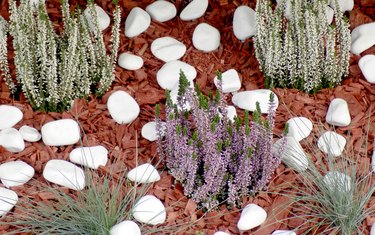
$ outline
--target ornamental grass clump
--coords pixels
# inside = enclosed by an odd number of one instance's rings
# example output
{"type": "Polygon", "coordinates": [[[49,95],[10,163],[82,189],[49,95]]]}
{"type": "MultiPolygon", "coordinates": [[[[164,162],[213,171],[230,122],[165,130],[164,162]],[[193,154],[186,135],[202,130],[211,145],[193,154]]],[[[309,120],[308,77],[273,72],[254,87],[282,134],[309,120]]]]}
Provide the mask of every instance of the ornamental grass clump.
{"type": "Polygon", "coordinates": [[[112,31],[110,53],[108,56],[98,22],[93,0],[88,2],[89,11],[94,22],[92,25],[79,8],[70,13],[68,0],[62,0],[62,18],[64,30],[59,35],[55,30],[49,18],[45,5],[40,0],[38,5],[33,5],[32,1],[26,0],[21,0],[18,7],[15,0],[10,0],[10,23],[0,18],[0,26],[3,30],[0,34],[0,70],[12,93],[22,91],[33,108],[45,111],[63,111],[69,108],[75,98],[87,97],[91,93],[101,96],[108,90],[114,78],[114,67],[119,45],[120,7],[116,4],[114,12],[114,20],[112,31]],[[8,31],[12,38],[12,44],[14,48],[14,63],[16,71],[16,80],[12,79],[8,65],[7,38],[8,31]]]}
{"type": "Polygon", "coordinates": [[[279,4],[273,12],[270,0],[257,0],[256,13],[257,32],[254,38],[255,55],[259,62],[261,71],[264,73],[266,86],[274,86],[286,88],[295,88],[309,93],[313,93],[320,89],[333,87],[341,83],[342,78],[348,75],[351,39],[348,20],[339,9],[337,1],[335,1],[336,6],[334,12],[334,24],[328,24],[326,15],[327,9],[327,0],[281,0],[279,4]]]}
{"type": "MultiPolygon", "coordinates": [[[[212,208],[225,201],[229,207],[240,205],[242,196],[265,189],[274,171],[280,165],[280,153],[272,153],[273,133],[275,110],[274,98],[271,94],[268,115],[265,121],[261,116],[259,102],[251,122],[248,112],[244,113],[244,118],[236,117],[233,123],[227,116],[227,105],[220,87],[215,96],[211,95],[207,98],[196,86],[196,92],[189,86],[189,82],[181,71],[180,76],[177,102],[173,103],[167,91],[166,112],[166,124],[162,126],[160,118],[158,105],[156,110],[157,122],[159,154],[165,159],[167,168],[172,176],[183,185],[185,195],[191,198],[204,208],[212,208]],[[160,137],[165,133],[164,138],[160,137]]],[[[221,83],[221,74],[218,73],[219,82],[221,83]]]]}

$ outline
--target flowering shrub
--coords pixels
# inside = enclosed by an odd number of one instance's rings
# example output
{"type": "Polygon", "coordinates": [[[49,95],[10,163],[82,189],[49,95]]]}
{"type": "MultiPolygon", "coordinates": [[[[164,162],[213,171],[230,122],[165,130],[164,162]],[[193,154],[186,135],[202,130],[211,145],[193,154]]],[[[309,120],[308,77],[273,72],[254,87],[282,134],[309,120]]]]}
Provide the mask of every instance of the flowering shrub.
{"type": "MultiPolygon", "coordinates": [[[[9,33],[13,38],[12,42],[15,52],[14,60],[16,71],[16,80],[33,108],[48,111],[63,111],[70,106],[71,102],[76,98],[86,97],[92,92],[99,96],[104,94],[109,88],[114,78],[114,65],[119,44],[120,9],[117,4],[114,14],[114,25],[112,29],[112,39],[111,54],[107,55],[102,33],[99,28],[97,20],[95,20],[95,27],[90,28],[88,20],[78,8],[71,14],[69,10],[69,4],[67,0],[62,0],[62,12],[64,28],[62,35],[56,33],[49,18],[44,4],[40,1],[38,6],[32,5],[32,1],[22,0],[18,8],[15,1],[10,0],[10,21],[9,26],[4,19],[0,19],[0,28],[9,33]]],[[[16,92],[17,87],[14,83],[9,72],[7,56],[7,33],[0,32],[0,70],[11,91],[16,92]]],[[[88,4],[92,20],[97,18],[97,14],[92,0],[88,4]]]]}
{"type": "Polygon", "coordinates": [[[340,12],[337,1],[335,1],[336,6],[334,12],[335,20],[335,24],[329,25],[326,18],[327,4],[327,0],[289,0],[290,6],[286,7],[286,0],[281,0],[281,3],[273,13],[270,0],[258,0],[256,7],[257,32],[254,38],[255,55],[265,76],[266,85],[292,88],[296,88],[308,92],[314,92],[322,88],[332,87],[338,85],[343,77],[348,76],[349,61],[351,40],[348,20],[344,17],[342,12],[340,12]],[[290,9],[290,16],[288,20],[285,16],[290,9]]]}
{"type": "MultiPolygon", "coordinates": [[[[257,109],[253,114],[253,120],[250,121],[249,115],[246,111],[243,120],[237,117],[233,123],[227,118],[225,97],[220,88],[215,97],[206,97],[196,87],[196,94],[189,86],[189,82],[181,71],[177,102],[174,105],[168,92],[167,94],[166,109],[166,126],[162,128],[159,115],[160,109],[156,109],[159,151],[160,156],[164,157],[169,171],[184,187],[184,193],[205,208],[212,208],[225,200],[229,206],[234,206],[240,203],[241,196],[265,189],[272,174],[280,163],[280,153],[271,152],[273,140],[274,113],[274,96],[270,97],[269,113],[266,120],[262,120],[259,105],[257,103],[257,109]],[[165,137],[161,138],[161,133],[165,131],[165,137]],[[190,107],[190,111],[180,107],[190,107]]],[[[221,84],[221,73],[217,74],[221,84]]]]}

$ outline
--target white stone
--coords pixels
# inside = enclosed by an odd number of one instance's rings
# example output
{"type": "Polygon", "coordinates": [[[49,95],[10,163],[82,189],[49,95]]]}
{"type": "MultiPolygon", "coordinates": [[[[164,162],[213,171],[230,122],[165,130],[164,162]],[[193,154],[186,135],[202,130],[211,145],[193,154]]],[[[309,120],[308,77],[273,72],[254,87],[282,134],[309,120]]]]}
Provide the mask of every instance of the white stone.
{"type": "Polygon", "coordinates": [[[146,7],[146,10],[153,20],[160,22],[164,22],[172,19],[176,16],[177,12],[177,10],[174,4],[170,2],[162,0],[160,0],[154,2],[146,7]]]}
{"type": "Polygon", "coordinates": [[[370,235],[375,235],[375,223],[373,223],[371,227],[371,230],[370,235]]]}
{"type": "Polygon", "coordinates": [[[180,16],[181,20],[187,21],[192,20],[199,18],[204,15],[207,9],[208,5],[208,0],[193,0],[181,11],[180,16]]]}
{"type": "MultiPolygon", "coordinates": [[[[354,5],[354,0],[337,0],[339,7],[340,11],[344,12],[347,11],[351,11],[353,9],[354,5]]],[[[335,0],[331,0],[330,2],[330,6],[334,9],[335,9],[335,0]]]]}
{"type": "MultiPolygon", "coordinates": [[[[221,78],[222,85],[222,89],[223,93],[226,93],[238,91],[241,87],[241,81],[237,71],[235,69],[231,69],[223,73],[222,74],[222,80],[221,78]]],[[[214,81],[215,86],[218,87],[218,81],[219,83],[217,76],[215,76],[214,81]]]]}
{"type": "MultiPolygon", "coordinates": [[[[177,104],[177,107],[179,111],[186,110],[184,111],[189,111],[191,110],[191,106],[189,102],[186,102],[182,107],[180,104],[179,105],[177,100],[178,98],[178,86],[176,86],[172,91],[171,89],[170,96],[171,100],[173,104],[177,104]]],[[[191,86],[193,85],[193,82],[190,82],[191,86]]]]}
{"type": "MultiPolygon", "coordinates": [[[[155,121],[152,121],[147,123],[142,127],[141,132],[142,137],[150,141],[154,141],[158,139],[157,131],[156,126],[157,126],[155,121]]],[[[162,129],[161,132],[162,136],[160,137],[164,136],[165,132],[165,122],[160,122],[161,128],[162,129]]]]}
{"type": "Polygon", "coordinates": [[[19,129],[19,131],[25,141],[32,142],[36,142],[40,140],[41,139],[41,135],[38,130],[32,127],[25,125],[19,129]]]}
{"type": "Polygon", "coordinates": [[[216,50],[220,45],[220,32],[214,27],[206,23],[199,23],[201,24],[197,25],[193,33],[192,41],[195,48],[204,52],[210,52],[216,50]]]}
{"type": "Polygon", "coordinates": [[[151,23],[151,18],[149,14],[147,12],[142,9],[138,7],[134,7],[130,12],[127,17],[125,23],[125,36],[130,38],[135,37],[147,30],[151,23]]]}
{"type": "Polygon", "coordinates": [[[160,176],[157,170],[155,167],[148,163],[147,163],[140,165],[137,167],[128,172],[127,177],[129,180],[138,183],[150,183],[155,182],[160,180],[160,176]]]}
{"type": "Polygon", "coordinates": [[[8,105],[0,105],[0,130],[3,129],[10,128],[17,124],[18,122],[22,120],[23,116],[23,114],[20,109],[14,106],[8,105]]]}
{"type": "Polygon", "coordinates": [[[327,6],[326,7],[326,15],[327,23],[330,24],[332,23],[334,15],[334,11],[331,7],[327,6]]]}
{"type": "Polygon", "coordinates": [[[18,200],[18,196],[14,191],[1,187],[0,188],[0,217],[4,215],[12,209],[17,202],[18,200]]]}
{"type": "Polygon", "coordinates": [[[108,160],[108,150],[104,147],[100,145],[96,146],[86,147],[80,147],[76,148],[70,152],[69,157],[70,161],[74,163],[88,167],[94,169],[98,169],[99,166],[105,166],[108,160]]]}
{"type": "Polygon", "coordinates": [[[351,179],[352,178],[344,173],[336,171],[330,171],[328,172],[327,172],[323,179],[323,181],[326,185],[328,187],[332,190],[337,191],[346,192],[346,193],[350,191],[352,186],[351,179]]]}
{"type": "Polygon", "coordinates": [[[237,114],[236,109],[234,106],[230,105],[226,107],[227,111],[227,117],[230,121],[234,123],[235,119],[236,116],[237,118],[237,114]]]}
{"type": "Polygon", "coordinates": [[[164,89],[173,90],[173,89],[178,87],[180,74],[180,70],[182,70],[187,78],[192,84],[192,81],[196,78],[197,74],[197,72],[194,67],[184,62],[177,60],[173,60],[175,61],[170,61],[164,64],[159,70],[156,75],[158,84],[164,89]]]}
{"type": "Polygon", "coordinates": [[[279,103],[278,98],[276,94],[270,90],[266,89],[256,89],[258,90],[245,91],[237,92],[237,93],[233,95],[232,100],[233,104],[242,109],[244,109],[250,111],[255,111],[256,109],[256,102],[258,101],[262,113],[268,113],[269,106],[270,94],[273,93],[274,95],[275,111],[277,108],[279,103]]]}
{"type": "Polygon", "coordinates": [[[347,126],[351,123],[351,119],[347,102],[343,99],[339,98],[334,98],[330,103],[326,116],[326,122],[332,125],[341,127],[343,126],[347,126]]]}
{"type": "Polygon", "coordinates": [[[375,45],[375,36],[374,38],[375,32],[375,22],[364,24],[356,27],[351,33],[351,43],[352,41],[351,48],[351,52],[354,54],[358,55],[362,53],[364,51],[375,45]]]}
{"type": "Polygon", "coordinates": [[[241,231],[246,231],[256,227],[260,225],[266,220],[267,216],[267,215],[266,211],[262,208],[255,204],[250,204],[245,207],[241,213],[240,218],[237,224],[238,229],[241,231]]]}
{"type": "Polygon", "coordinates": [[[294,231],[290,230],[276,230],[270,235],[297,235],[294,231]]]}
{"type": "Polygon", "coordinates": [[[359,67],[361,70],[363,75],[368,82],[374,84],[375,82],[375,55],[366,55],[362,57],[361,58],[358,63],[359,67]]]}
{"type": "Polygon", "coordinates": [[[233,30],[234,34],[238,39],[242,41],[255,35],[256,31],[256,22],[255,11],[251,8],[247,6],[243,5],[244,6],[237,7],[234,13],[233,20],[233,30]]]}
{"type": "Polygon", "coordinates": [[[120,55],[118,61],[118,65],[123,68],[129,70],[137,70],[141,68],[143,66],[144,62],[142,58],[142,57],[126,52],[121,54],[120,55]]]}
{"type": "Polygon", "coordinates": [[[19,131],[13,128],[8,128],[0,131],[0,145],[4,147],[7,151],[17,153],[22,151],[25,149],[25,145],[24,140],[22,137],[22,136],[19,131]]]}
{"type": "Polygon", "coordinates": [[[24,184],[30,180],[34,175],[35,171],[34,168],[29,165],[23,161],[19,160],[15,161],[12,161],[4,163],[0,165],[0,177],[1,181],[4,185],[4,186],[8,188],[14,186],[19,186],[24,184]]]}
{"type": "Polygon", "coordinates": [[[294,138],[298,141],[300,141],[305,138],[309,136],[312,130],[313,125],[311,121],[308,118],[304,117],[295,117],[290,119],[286,122],[288,126],[288,131],[287,136],[293,137],[294,138]]]}
{"type": "Polygon", "coordinates": [[[286,142],[285,148],[281,155],[281,160],[288,166],[299,172],[305,171],[308,167],[308,158],[299,142],[294,138],[292,137],[284,137],[287,139],[281,139],[276,142],[273,146],[273,151],[275,152],[279,152],[279,150],[282,146],[283,141],[287,141],[286,142]]]}
{"type": "Polygon", "coordinates": [[[165,62],[167,62],[180,59],[185,53],[186,51],[186,47],[183,43],[179,41],[174,38],[167,36],[166,36],[154,40],[151,45],[151,51],[154,56],[161,60],[165,62]]]}
{"type": "Polygon", "coordinates": [[[138,225],[134,222],[129,220],[127,220],[120,222],[120,223],[113,226],[110,230],[110,235],[141,235],[141,231],[138,225]]]}
{"type": "Polygon", "coordinates": [[[375,172],[375,148],[372,155],[372,159],[371,163],[372,167],[372,171],[375,172]]]}
{"type": "Polygon", "coordinates": [[[110,95],[107,102],[107,106],[110,114],[113,119],[119,124],[128,124],[134,121],[138,116],[140,112],[140,108],[138,104],[133,97],[130,96],[127,92],[123,91],[116,91],[110,95]]]}
{"type": "MultiPolygon", "coordinates": [[[[110,23],[110,18],[108,14],[104,11],[105,10],[96,4],[94,5],[97,16],[98,24],[100,30],[102,31],[109,27],[110,23]]],[[[84,11],[84,15],[86,18],[88,22],[88,24],[91,30],[95,30],[95,23],[93,18],[88,7],[84,11]]]]}
{"type": "Polygon", "coordinates": [[[161,224],[165,222],[166,218],[166,213],[165,208],[161,201],[159,199],[152,195],[146,195],[139,199],[139,200],[133,208],[132,210],[132,214],[135,219],[139,222],[154,225],[161,224]]]}
{"type": "Polygon", "coordinates": [[[43,171],[43,176],[47,181],[69,188],[75,190],[82,190],[85,186],[85,176],[83,170],[72,163],[64,160],[51,160],[47,162],[43,171]]]}
{"type": "Polygon", "coordinates": [[[325,131],[319,138],[317,142],[318,148],[322,151],[330,156],[334,156],[335,157],[340,156],[346,144],[346,139],[342,136],[333,131],[325,131]]]}
{"type": "Polygon", "coordinates": [[[213,234],[215,235],[230,235],[230,234],[222,231],[218,231],[213,234]]]}
{"type": "Polygon", "coordinates": [[[71,119],[63,119],[59,120],[53,121],[47,123],[43,125],[41,129],[42,139],[45,144],[51,146],[58,146],[71,145],[77,143],[80,139],[80,129],[78,124],[75,120],[71,119]]]}

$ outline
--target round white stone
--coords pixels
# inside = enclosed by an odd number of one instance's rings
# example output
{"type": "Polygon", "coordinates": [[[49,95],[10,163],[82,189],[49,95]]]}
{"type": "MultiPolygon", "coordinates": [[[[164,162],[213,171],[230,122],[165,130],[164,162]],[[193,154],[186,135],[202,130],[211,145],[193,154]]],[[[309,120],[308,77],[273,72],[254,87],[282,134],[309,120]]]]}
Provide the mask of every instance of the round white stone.
{"type": "Polygon", "coordinates": [[[14,106],[8,105],[0,105],[0,129],[10,128],[17,124],[18,122],[22,120],[23,116],[23,114],[20,109],[14,106]]]}
{"type": "Polygon", "coordinates": [[[373,223],[371,227],[370,235],[375,235],[375,223],[373,223]]]}
{"type": "Polygon", "coordinates": [[[165,62],[167,62],[180,59],[185,53],[186,51],[186,47],[183,43],[179,41],[174,38],[167,36],[166,36],[154,40],[151,45],[151,51],[154,56],[161,60],[165,62]]]}
{"type": "Polygon", "coordinates": [[[372,155],[372,159],[371,163],[372,167],[372,171],[375,172],[375,148],[372,155]]]}
{"type": "Polygon", "coordinates": [[[85,176],[83,170],[72,163],[64,160],[51,160],[47,162],[43,171],[43,176],[47,181],[69,188],[75,190],[82,190],[85,186],[85,176]]]}
{"type": "MultiPolygon", "coordinates": [[[[308,158],[299,142],[294,138],[292,137],[285,137],[286,139],[286,143],[284,151],[282,152],[281,159],[287,166],[299,172],[305,171],[308,167],[308,158]]],[[[282,144],[285,139],[279,139],[273,146],[273,151],[277,153],[279,152],[279,151],[282,146],[282,144]]]]}
{"type": "Polygon", "coordinates": [[[245,207],[241,213],[240,218],[237,224],[237,226],[240,231],[244,231],[249,230],[256,227],[260,225],[266,220],[267,216],[267,215],[266,211],[262,208],[255,204],[250,204],[245,207]]]}
{"type": "Polygon", "coordinates": [[[208,0],[193,0],[181,11],[180,16],[181,20],[188,21],[197,19],[204,15],[207,9],[208,5],[208,0]]]}
{"type": "Polygon", "coordinates": [[[327,23],[330,24],[332,23],[334,15],[334,11],[331,7],[327,6],[326,7],[326,15],[327,23]]]}
{"type": "Polygon", "coordinates": [[[137,167],[128,172],[127,177],[129,180],[138,183],[150,183],[155,182],[160,180],[160,176],[158,172],[155,168],[155,167],[148,163],[146,163],[141,165],[140,165],[137,167]]]}
{"type": "Polygon", "coordinates": [[[374,84],[375,82],[375,55],[365,55],[360,59],[358,63],[359,67],[361,70],[363,75],[368,82],[374,84]]]}
{"type": "Polygon", "coordinates": [[[197,72],[194,67],[184,62],[177,60],[173,60],[175,61],[170,61],[164,64],[159,70],[156,75],[157,81],[160,86],[164,89],[173,90],[173,89],[178,87],[179,82],[180,72],[182,70],[187,78],[191,83],[196,78],[197,74],[197,72]]]}
{"type": "Polygon", "coordinates": [[[255,111],[256,109],[256,102],[259,102],[260,108],[262,113],[268,113],[269,105],[270,94],[273,93],[274,95],[275,111],[277,108],[279,103],[278,98],[275,93],[274,94],[271,90],[265,89],[256,89],[258,90],[245,91],[237,92],[237,93],[233,95],[232,100],[233,104],[242,109],[244,109],[250,111],[255,111]]]}
{"type": "Polygon", "coordinates": [[[139,222],[154,225],[161,224],[165,222],[166,218],[166,213],[165,208],[161,201],[159,199],[152,195],[146,195],[139,199],[139,200],[133,208],[132,210],[132,214],[135,219],[139,222]]]}
{"type": "Polygon", "coordinates": [[[41,129],[42,139],[45,144],[51,146],[58,146],[71,145],[77,143],[80,139],[80,129],[78,124],[75,120],[71,119],[63,119],[59,120],[53,121],[47,123],[43,125],[41,129]]]}
{"type": "Polygon", "coordinates": [[[120,223],[113,226],[110,230],[110,235],[141,235],[141,231],[138,225],[134,222],[129,220],[127,220],[120,222],[120,223]]]}
{"type": "MultiPolygon", "coordinates": [[[[177,107],[179,111],[186,110],[184,111],[189,111],[191,110],[191,106],[189,102],[187,102],[181,106],[182,105],[178,104],[177,98],[178,100],[178,86],[176,86],[172,91],[171,89],[170,96],[171,100],[173,104],[177,104],[177,107]]],[[[193,82],[190,82],[191,86],[193,85],[193,82]]]]}
{"type": "MultiPolygon", "coordinates": [[[[109,27],[110,23],[110,18],[108,14],[104,11],[105,10],[96,4],[94,5],[97,16],[98,24],[100,30],[102,31],[109,27]]],[[[88,22],[88,24],[91,30],[95,30],[95,23],[93,18],[88,7],[84,11],[84,15],[86,18],[88,22]]]]}
{"type": "Polygon", "coordinates": [[[123,68],[129,70],[135,70],[139,69],[143,66],[144,62],[142,58],[142,57],[126,52],[127,53],[124,53],[120,54],[118,61],[118,65],[123,68]]]}
{"type": "Polygon", "coordinates": [[[1,187],[0,188],[0,217],[4,215],[12,209],[17,202],[18,200],[18,196],[14,191],[1,187]]]}
{"type": "Polygon", "coordinates": [[[84,147],[80,147],[76,148],[70,152],[69,157],[71,162],[88,167],[94,169],[98,169],[99,166],[105,166],[108,160],[108,151],[105,147],[98,145],[100,146],[84,147]]]}
{"type": "MultiPolygon", "coordinates": [[[[153,121],[146,123],[142,128],[141,133],[142,137],[150,141],[154,141],[158,139],[157,131],[156,126],[157,126],[155,121],[153,121]]],[[[163,137],[165,133],[165,123],[163,122],[161,122],[161,129],[162,127],[161,133],[163,137]]]]}
{"type": "Polygon", "coordinates": [[[216,50],[220,45],[220,32],[214,27],[206,23],[200,23],[195,29],[193,33],[193,39],[192,37],[193,44],[195,48],[204,52],[210,52],[216,50]]]}
{"type": "Polygon", "coordinates": [[[308,118],[304,117],[295,117],[290,119],[286,122],[288,125],[288,131],[287,136],[293,137],[294,138],[298,141],[300,141],[305,138],[309,136],[312,130],[313,124],[308,118]]]}
{"type": "Polygon", "coordinates": [[[235,119],[237,116],[236,108],[234,106],[230,105],[226,107],[227,111],[227,118],[233,123],[234,123],[235,119]]]}
{"type": "Polygon", "coordinates": [[[24,140],[22,137],[22,136],[19,131],[13,128],[8,128],[0,131],[0,145],[2,145],[7,151],[17,153],[22,151],[25,149],[25,145],[24,140]]]}
{"type": "MultiPolygon", "coordinates": [[[[222,85],[221,83],[223,93],[226,93],[238,91],[241,87],[241,81],[237,71],[235,69],[231,69],[223,73],[222,74],[222,80],[221,78],[222,85]]],[[[219,83],[217,76],[215,76],[214,81],[215,86],[218,87],[218,81],[219,83]]]]}
{"type": "Polygon", "coordinates": [[[354,54],[358,55],[362,53],[364,51],[375,45],[375,36],[374,38],[375,32],[375,22],[364,24],[363,24],[353,29],[351,33],[351,43],[352,41],[351,48],[351,52],[354,54]]]}
{"type": "Polygon", "coordinates": [[[215,235],[230,235],[230,234],[222,231],[218,231],[213,234],[215,235]]]}
{"type": "Polygon", "coordinates": [[[332,131],[325,131],[319,138],[317,142],[318,148],[322,151],[330,156],[334,156],[335,157],[340,156],[346,144],[346,139],[342,136],[332,131]]]}
{"type": "Polygon", "coordinates": [[[351,119],[347,102],[343,99],[339,98],[334,98],[330,103],[326,116],[326,122],[332,125],[336,126],[340,126],[340,127],[349,125],[351,121],[351,119]]]}
{"type": "MultiPolygon", "coordinates": [[[[344,12],[347,11],[351,11],[353,9],[354,5],[354,0],[337,0],[339,7],[340,11],[344,12]]],[[[330,6],[334,9],[335,9],[335,2],[336,2],[335,0],[331,0],[330,2],[330,6]]]]}
{"type": "Polygon", "coordinates": [[[19,131],[25,141],[32,142],[36,142],[40,140],[41,139],[41,135],[38,130],[32,127],[25,125],[19,129],[19,131]]]}
{"type": "Polygon", "coordinates": [[[147,12],[142,9],[138,7],[134,7],[130,12],[127,17],[125,23],[125,36],[130,38],[135,37],[147,30],[151,23],[151,18],[149,14],[147,12]]]}
{"type": "Polygon", "coordinates": [[[327,172],[323,179],[323,181],[331,190],[345,192],[349,192],[351,189],[351,177],[341,172],[335,171],[330,171],[328,172],[327,172]]]}
{"type": "Polygon", "coordinates": [[[4,186],[8,188],[14,186],[19,186],[24,184],[30,180],[34,175],[35,172],[33,167],[32,167],[23,161],[19,160],[17,161],[12,161],[4,163],[0,165],[0,177],[1,181],[4,185],[4,186]]]}
{"type": "Polygon", "coordinates": [[[256,31],[256,24],[255,11],[249,7],[244,5],[243,6],[237,7],[234,13],[233,20],[233,31],[235,36],[241,41],[251,37],[255,35],[256,31]]]}
{"type": "Polygon", "coordinates": [[[276,230],[270,235],[297,235],[294,231],[290,230],[276,230]]]}
{"type": "Polygon", "coordinates": [[[113,119],[119,124],[128,124],[134,121],[138,116],[140,112],[140,108],[138,104],[133,97],[130,96],[127,92],[123,91],[116,91],[110,95],[107,102],[107,106],[110,114],[113,119]]]}
{"type": "Polygon", "coordinates": [[[164,22],[172,19],[176,16],[177,12],[177,10],[174,4],[170,2],[162,0],[160,0],[154,2],[146,7],[146,10],[153,20],[160,22],[164,22]]]}

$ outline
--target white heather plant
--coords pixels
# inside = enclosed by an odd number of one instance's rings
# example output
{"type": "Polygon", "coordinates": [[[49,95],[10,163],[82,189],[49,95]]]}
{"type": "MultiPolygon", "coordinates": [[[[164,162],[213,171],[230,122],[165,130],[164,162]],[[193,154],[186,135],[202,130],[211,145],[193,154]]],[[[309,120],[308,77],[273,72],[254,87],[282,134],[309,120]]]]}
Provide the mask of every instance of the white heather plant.
{"type": "MultiPolygon", "coordinates": [[[[109,88],[114,78],[114,67],[119,45],[120,8],[115,0],[116,7],[114,11],[114,21],[112,29],[112,42],[110,55],[107,55],[102,33],[99,28],[93,0],[89,1],[87,6],[90,10],[95,27],[91,30],[87,19],[79,8],[70,13],[68,0],[62,0],[62,11],[64,31],[60,36],[55,31],[47,13],[46,6],[40,1],[38,6],[33,6],[29,0],[21,0],[18,8],[15,0],[10,0],[10,19],[9,26],[1,20],[0,26],[10,33],[15,51],[14,62],[16,70],[16,80],[33,108],[45,111],[63,111],[67,109],[75,98],[87,97],[91,92],[99,96],[103,95],[109,88]]],[[[10,75],[7,58],[7,34],[0,32],[0,70],[12,92],[16,92],[16,87],[10,75]]]]}
{"type": "Polygon", "coordinates": [[[257,32],[254,38],[255,55],[260,64],[260,68],[265,76],[265,82],[267,86],[274,86],[286,88],[296,88],[305,92],[312,93],[322,88],[330,88],[340,84],[342,78],[348,75],[350,48],[351,43],[349,25],[348,21],[339,9],[337,1],[335,1],[336,6],[334,12],[334,24],[328,25],[326,15],[327,0],[290,0],[290,9],[291,15],[288,20],[285,16],[286,14],[286,0],[281,0],[279,4],[273,12],[270,0],[257,0],[256,13],[257,32]]]}

